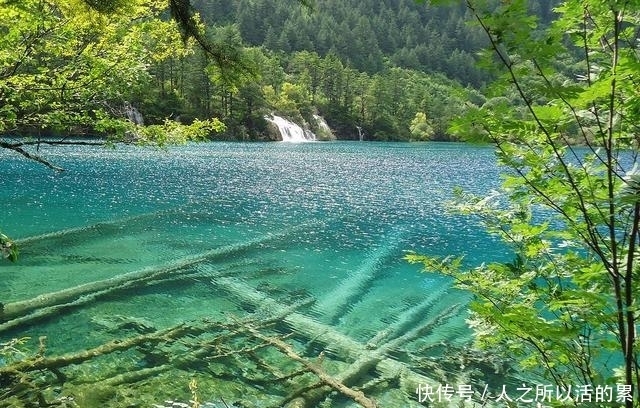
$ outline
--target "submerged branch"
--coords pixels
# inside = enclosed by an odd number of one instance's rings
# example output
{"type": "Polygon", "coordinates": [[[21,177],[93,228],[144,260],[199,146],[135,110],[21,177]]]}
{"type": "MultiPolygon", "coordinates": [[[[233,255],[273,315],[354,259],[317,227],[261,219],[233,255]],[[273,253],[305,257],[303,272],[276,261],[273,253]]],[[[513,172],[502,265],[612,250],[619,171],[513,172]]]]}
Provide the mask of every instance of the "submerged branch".
{"type": "Polygon", "coordinates": [[[192,331],[193,327],[181,324],[174,327],[158,332],[141,335],[124,340],[114,340],[94,348],[67,355],[47,358],[39,354],[29,359],[6,366],[0,368],[0,377],[7,375],[13,375],[20,373],[43,370],[53,370],[80,363],[100,356],[118,351],[126,350],[145,343],[158,343],[180,337],[192,331]]]}
{"type": "Polygon", "coordinates": [[[312,227],[319,222],[312,221],[292,226],[277,232],[264,234],[249,240],[216,248],[194,255],[187,256],[164,264],[145,268],[119,275],[106,279],[83,284],[53,292],[45,293],[30,299],[5,304],[4,309],[0,311],[0,322],[4,320],[8,322],[0,326],[0,331],[5,330],[11,325],[13,320],[26,316],[41,309],[48,308],[53,311],[58,307],[64,307],[73,306],[75,302],[85,303],[114,290],[125,289],[153,280],[169,276],[176,277],[176,272],[183,274],[189,273],[188,268],[218,258],[231,255],[292,234],[299,230],[312,227]]]}
{"type": "Polygon", "coordinates": [[[307,369],[315,374],[322,382],[335,390],[359,403],[362,407],[369,408],[376,408],[377,406],[374,400],[367,397],[360,391],[353,390],[337,379],[331,376],[321,368],[303,358],[295,352],[291,346],[278,338],[268,337],[263,335],[252,327],[247,328],[251,334],[257,338],[275,347],[285,354],[291,359],[301,364],[307,369]]]}

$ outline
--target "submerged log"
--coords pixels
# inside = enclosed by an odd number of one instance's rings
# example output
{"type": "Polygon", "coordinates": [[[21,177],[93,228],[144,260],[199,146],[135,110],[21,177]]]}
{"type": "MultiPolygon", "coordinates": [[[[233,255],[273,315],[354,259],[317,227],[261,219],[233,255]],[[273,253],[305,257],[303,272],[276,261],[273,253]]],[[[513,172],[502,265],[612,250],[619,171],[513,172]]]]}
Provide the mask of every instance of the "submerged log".
{"type": "MultiPolygon", "coordinates": [[[[262,293],[238,279],[221,276],[215,276],[211,283],[236,298],[256,306],[256,311],[253,316],[262,316],[265,322],[269,316],[278,316],[277,321],[284,323],[297,335],[324,345],[329,354],[334,354],[350,363],[347,369],[335,375],[331,375],[295,352],[287,343],[253,330],[253,326],[237,324],[238,333],[244,331],[264,341],[271,339],[268,343],[299,363],[319,378],[318,384],[298,390],[285,399],[288,407],[303,407],[316,406],[331,390],[335,390],[359,402],[375,404],[356,389],[374,370],[386,378],[398,378],[403,389],[410,394],[414,393],[417,384],[433,384],[438,382],[412,370],[407,364],[388,357],[388,352],[405,344],[422,335],[447,319],[459,310],[459,304],[448,309],[434,307],[445,292],[444,287],[421,303],[406,310],[385,332],[381,332],[365,345],[340,332],[333,327],[316,321],[296,310],[298,306],[288,306],[262,293]],[[420,324],[432,309],[438,311],[424,323],[420,324]]],[[[160,269],[152,268],[94,283],[99,285],[92,290],[78,296],[61,295],[55,299],[69,299],[69,304],[84,297],[96,296],[111,289],[101,286],[116,281],[119,288],[172,276],[167,273],[195,265],[195,273],[212,273],[205,261],[220,255],[226,255],[285,235],[309,225],[305,224],[243,243],[220,248],[177,261],[160,269]]],[[[168,331],[151,333],[119,342],[112,342],[93,349],[70,355],[52,358],[37,357],[21,365],[0,369],[0,375],[15,376],[15,372],[41,370],[55,371],[70,364],[76,364],[101,355],[134,347],[145,342],[156,343],[181,337],[202,329],[189,326],[179,326],[168,331]]],[[[190,343],[191,350],[181,358],[170,358],[168,362],[118,375],[105,383],[110,385],[134,382],[177,367],[187,367],[189,363],[207,354],[211,349],[206,343],[198,345],[196,341],[190,343]]],[[[208,341],[219,341],[225,337],[221,334],[208,341]]],[[[248,351],[228,349],[230,353],[248,351]]],[[[52,304],[52,309],[62,304],[52,304]]],[[[218,354],[224,358],[226,354],[218,354]]]]}
{"type": "Polygon", "coordinates": [[[327,294],[315,305],[314,309],[323,316],[325,320],[331,323],[335,323],[348,308],[351,303],[360,297],[379,275],[385,262],[398,248],[400,233],[396,232],[393,237],[384,239],[379,248],[368,255],[363,263],[355,270],[348,274],[346,278],[339,283],[337,287],[327,294]]]}
{"type": "MultiPolygon", "coordinates": [[[[234,360],[241,363],[234,367],[242,368],[247,356],[253,357],[263,368],[269,364],[255,353],[261,349],[277,347],[274,342],[262,340],[271,336],[253,335],[264,330],[271,330],[272,325],[300,307],[309,306],[313,299],[307,298],[296,303],[283,307],[278,315],[265,315],[263,309],[243,319],[233,319],[225,323],[204,321],[199,323],[183,324],[164,330],[107,343],[91,349],[54,357],[45,357],[43,352],[24,361],[15,363],[0,369],[0,377],[7,388],[0,391],[1,395],[21,406],[39,396],[53,385],[60,386],[69,382],[69,388],[64,393],[72,395],[76,387],[86,390],[125,386],[129,388],[142,381],[177,370],[189,371],[203,369],[211,375],[206,363],[220,358],[229,369],[234,360]],[[152,354],[163,358],[148,360],[144,357],[140,357],[149,365],[132,364],[127,369],[127,364],[123,364],[114,375],[104,374],[97,378],[81,380],[67,377],[61,370],[70,365],[77,365],[96,358],[133,349],[145,356],[152,354]],[[26,389],[18,389],[12,385],[33,383],[37,377],[37,384],[26,389]],[[49,376],[43,375],[43,371],[48,371],[56,375],[57,381],[49,376]]],[[[314,373],[305,366],[304,370],[294,371],[284,376],[295,376],[314,373]]],[[[281,380],[282,375],[272,373],[272,380],[264,380],[265,385],[281,380]]],[[[347,395],[351,392],[343,387],[335,386],[347,395]]],[[[255,380],[246,376],[244,380],[253,385],[255,380]]],[[[321,377],[325,383],[332,383],[330,377],[321,377]]]]}
{"type": "Polygon", "coordinates": [[[157,343],[174,339],[185,335],[193,331],[194,327],[182,324],[171,328],[150,334],[146,334],[123,340],[114,340],[97,347],[79,352],[55,357],[45,357],[39,354],[31,358],[2,367],[0,367],[0,377],[17,373],[23,373],[32,371],[47,370],[53,371],[74,364],[78,364],[83,362],[100,356],[118,351],[126,350],[145,343],[157,343]]]}
{"type": "Polygon", "coordinates": [[[374,349],[380,347],[391,339],[399,336],[419,324],[425,317],[429,315],[429,311],[435,308],[443,299],[448,293],[451,288],[447,285],[442,284],[437,290],[424,295],[428,297],[418,304],[407,309],[396,318],[393,323],[389,325],[379,332],[367,342],[367,348],[374,349]]]}
{"type": "MultiPolygon", "coordinates": [[[[396,378],[402,371],[397,370],[401,368],[405,372],[410,370],[399,361],[390,359],[386,356],[390,351],[397,349],[436,327],[446,320],[458,314],[463,305],[459,304],[453,305],[440,312],[423,323],[414,327],[401,335],[398,329],[405,327],[407,322],[413,321],[417,314],[427,312],[433,305],[434,300],[430,299],[408,310],[391,329],[388,335],[399,335],[391,340],[375,347],[369,346],[369,353],[361,353],[356,360],[346,369],[340,372],[335,378],[342,384],[349,386],[357,383],[375,368],[383,374],[396,378]]],[[[287,403],[286,408],[299,407],[314,407],[328,394],[323,388],[317,387],[312,390],[303,392],[296,390],[285,400],[287,403]]],[[[419,383],[436,383],[432,380],[427,381],[421,379],[419,383]]],[[[412,377],[418,373],[411,373],[412,377]]]]}
{"type": "MultiPolygon", "coordinates": [[[[213,322],[207,322],[202,326],[193,326],[191,331],[184,334],[194,337],[209,331],[213,328],[226,331],[206,341],[193,341],[193,348],[187,352],[180,353],[168,358],[166,363],[157,366],[144,368],[120,374],[101,381],[102,385],[114,386],[125,384],[131,384],[173,369],[186,369],[193,363],[205,358],[212,359],[228,357],[234,355],[242,355],[267,346],[267,343],[245,349],[234,350],[230,349],[223,353],[211,355],[212,345],[222,345],[227,341],[235,336],[269,326],[287,316],[298,308],[309,305],[314,299],[306,299],[279,310],[280,314],[267,316],[257,312],[245,318],[229,324],[213,322]]],[[[182,341],[182,347],[188,344],[182,341]]]]}
{"type": "Polygon", "coordinates": [[[10,330],[48,318],[52,316],[57,316],[61,313],[73,308],[79,307],[95,301],[101,297],[128,290],[135,287],[163,284],[168,282],[196,278],[200,277],[213,278],[223,276],[227,274],[236,273],[225,268],[217,271],[211,269],[203,270],[199,269],[193,272],[182,272],[178,274],[173,274],[167,275],[166,271],[156,274],[151,275],[138,279],[128,281],[120,285],[110,287],[81,296],[69,302],[46,307],[39,308],[22,316],[12,319],[0,324],[0,333],[10,330]]]}
{"type": "Polygon", "coordinates": [[[128,224],[130,222],[146,218],[154,217],[180,211],[180,208],[163,210],[123,217],[113,220],[108,220],[97,222],[93,224],[69,228],[40,234],[15,240],[16,243],[22,247],[35,242],[82,233],[88,232],[94,230],[98,231],[102,228],[128,224]]]}
{"type": "MultiPolygon", "coordinates": [[[[335,328],[315,321],[309,317],[297,312],[287,315],[282,321],[289,326],[295,334],[304,336],[325,345],[331,353],[350,361],[352,367],[335,378],[347,385],[356,383],[374,367],[379,372],[388,377],[399,378],[401,385],[408,394],[415,393],[417,384],[437,384],[436,380],[414,371],[403,362],[387,357],[386,353],[391,349],[409,341],[419,334],[441,322],[459,311],[462,305],[455,305],[431,319],[425,324],[411,331],[406,335],[398,337],[396,341],[387,342],[376,351],[339,332],[335,328]]],[[[259,292],[250,286],[238,280],[224,277],[211,282],[217,287],[242,300],[253,304],[260,308],[274,312],[279,310],[284,306],[275,300],[259,292]]],[[[310,397],[298,398],[287,397],[284,402],[288,408],[316,406],[316,399],[324,397],[327,393],[323,391],[310,397]],[[307,402],[307,398],[311,401],[311,406],[307,402]]],[[[406,312],[408,316],[414,316],[417,312],[413,308],[406,312]]],[[[405,327],[403,324],[397,327],[405,327]]]]}
{"type": "Polygon", "coordinates": [[[326,325],[319,323],[296,311],[301,307],[309,305],[309,300],[299,304],[287,305],[268,297],[237,279],[221,276],[212,283],[233,296],[256,306],[256,311],[247,319],[236,321],[232,324],[209,322],[199,325],[181,325],[165,330],[107,343],[92,349],[57,357],[46,357],[40,355],[23,362],[0,368],[0,377],[22,378],[25,372],[48,370],[54,373],[70,364],[77,364],[107,354],[138,347],[163,343],[170,344],[180,340],[181,347],[188,347],[187,351],[177,355],[169,349],[158,349],[154,352],[166,353],[167,359],[154,366],[135,369],[98,382],[110,386],[135,383],[173,369],[188,369],[197,361],[203,361],[209,358],[221,358],[253,352],[266,345],[274,347],[315,375],[319,380],[317,385],[308,386],[284,401],[290,406],[306,407],[315,406],[333,389],[367,407],[372,407],[375,402],[353,387],[364,382],[374,369],[386,378],[401,378],[401,384],[407,393],[414,393],[416,385],[437,382],[411,370],[405,363],[386,357],[389,351],[423,334],[449,317],[456,309],[447,309],[423,324],[400,335],[401,331],[421,313],[426,311],[437,297],[406,311],[392,328],[390,336],[396,337],[374,349],[360,343],[326,325]],[[328,354],[337,354],[339,358],[349,360],[351,366],[334,376],[298,354],[284,341],[263,334],[258,329],[274,322],[283,322],[290,326],[296,335],[311,338],[331,349],[328,354]],[[226,341],[226,339],[251,336],[264,342],[264,344],[249,344],[238,349],[225,345],[241,343],[226,341]],[[203,338],[199,337],[204,332],[210,334],[203,338]],[[216,330],[217,334],[210,336],[212,330],[216,330]]]}
{"type": "MultiPolygon", "coordinates": [[[[314,338],[314,340],[321,343],[330,345],[332,350],[337,354],[348,356],[354,356],[361,353],[367,352],[366,347],[350,337],[339,332],[332,327],[314,320],[299,312],[295,312],[286,316],[281,322],[291,327],[295,332],[304,334],[308,338],[314,338]]],[[[222,277],[211,281],[214,286],[225,291],[231,295],[241,300],[252,304],[262,310],[265,310],[271,313],[275,313],[285,307],[282,303],[260,292],[238,279],[234,279],[226,277],[222,277]]]]}
{"type": "Polygon", "coordinates": [[[156,279],[182,269],[220,257],[231,255],[288,235],[318,223],[311,222],[294,226],[275,233],[268,233],[250,240],[217,248],[195,255],[188,256],[159,266],[150,267],[116,276],[108,279],[79,285],[74,287],[40,295],[31,299],[5,304],[0,313],[0,320],[5,321],[25,315],[38,309],[65,304],[75,301],[82,297],[118,288],[125,288],[135,284],[143,283],[150,279],[156,279]]]}

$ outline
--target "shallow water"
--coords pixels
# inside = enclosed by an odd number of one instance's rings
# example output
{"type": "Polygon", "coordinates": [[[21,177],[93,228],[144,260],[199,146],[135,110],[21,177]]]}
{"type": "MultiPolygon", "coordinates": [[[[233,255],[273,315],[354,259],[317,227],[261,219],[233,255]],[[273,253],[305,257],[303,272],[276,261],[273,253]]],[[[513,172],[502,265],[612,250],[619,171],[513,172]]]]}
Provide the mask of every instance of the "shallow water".
{"type": "MultiPolygon", "coordinates": [[[[255,301],[258,295],[287,306],[307,298],[314,301],[296,310],[298,320],[279,326],[278,333],[293,332],[296,344],[313,344],[312,352],[324,351],[335,360],[334,371],[345,358],[339,346],[333,351],[331,342],[314,341],[295,321],[314,322],[364,346],[390,327],[402,334],[433,319],[435,323],[413,338],[384,352],[387,357],[408,364],[416,355],[438,359],[444,344],[463,346],[468,337],[463,306],[452,315],[445,313],[453,305],[466,303],[466,296],[450,288],[450,282],[437,275],[420,273],[419,267],[401,260],[406,250],[435,255],[465,255],[469,264],[502,256],[500,247],[470,220],[445,213],[446,203],[456,185],[481,194],[499,185],[498,171],[491,148],[444,143],[402,144],[336,142],[295,144],[281,143],[260,144],[216,143],[183,146],[160,150],[122,147],[112,150],[87,147],[45,148],[40,154],[67,170],[60,174],[5,152],[0,152],[0,228],[21,244],[20,261],[14,265],[2,263],[0,289],[5,305],[44,294],[137,271],[171,270],[160,280],[104,295],[21,328],[0,333],[2,341],[16,336],[47,337],[47,353],[58,354],[77,351],[132,334],[114,324],[114,319],[123,319],[154,331],[188,321],[240,319],[270,302],[255,301]]],[[[206,378],[219,377],[228,386],[210,385],[221,395],[235,388],[257,386],[249,381],[230,380],[209,365],[206,378]]],[[[232,397],[251,407],[252,392],[245,390],[232,397]]],[[[377,397],[383,400],[397,398],[391,385],[377,397]]],[[[184,399],[189,396],[184,384],[178,386],[184,399]]],[[[336,400],[332,406],[348,405],[336,400]]],[[[161,401],[166,391],[155,396],[161,401]]]]}

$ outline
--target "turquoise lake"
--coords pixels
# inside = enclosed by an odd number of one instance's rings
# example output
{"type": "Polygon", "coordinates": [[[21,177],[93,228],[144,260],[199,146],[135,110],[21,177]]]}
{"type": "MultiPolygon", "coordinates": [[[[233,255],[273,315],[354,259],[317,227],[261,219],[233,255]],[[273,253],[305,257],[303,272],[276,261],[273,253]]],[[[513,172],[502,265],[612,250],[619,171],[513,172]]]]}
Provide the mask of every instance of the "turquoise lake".
{"type": "MultiPolygon", "coordinates": [[[[432,255],[463,255],[471,265],[504,257],[504,250],[471,219],[446,213],[446,204],[456,186],[482,195],[499,186],[500,178],[492,148],[450,143],[381,143],[331,142],[323,143],[206,143],[158,149],[146,148],[41,147],[40,154],[66,171],[58,173],[8,152],[0,152],[0,229],[21,244],[18,264],[1,263],[0,297],[6,308],[42,295],[96,282],[107,283],[47,306],[60,306],[54,312],[19,325],[1,326],[0,341],[26,336],[32,339],[25,345],[36,350],[39,337],[46,336],[46,355],[70,353],[192,322],[227,322],[228,341],[216,340],[214,333],[191,335],[180,342],[159,346],[153,351],[132,348],[66,368],[67,383],[49,396],[70,395],[85,406],[166,406],[194,397],[188,381],[197,378],[199,399],[211,407],[238,406],[283,406],[300,388],[316,379],[285,374],[292,363],[277,347],[261,347],[261,351],[241,352],[258,337],[248,332],[234,333],[230,326],[247,327],[276,315],[271,325],[258,331],[271,337],[281,337],[302,356],[314,362],[323,355],[322,369],[338,378],[369,351],[384,363],[358,371],[358,377],[348,380],[385,406],[421,406],[412,390],[426,376],[440,382],[456,379],[455,359],[471,336],[465,322],[467,295],[452,288],[448,280],[435,274],[425,274],[402,259],[407,250],[432,255]],[[408,370],[407,378],[392,382],[383,365],[408,370]],[[108,379],[138,370],[144,378],[115,384],[108,379]],[[108,387],[118,388],[93,399],[85,386],[108,387]],[[216,352],[196,351],[196,343],[209,341],[216,352]],[[137,277],[136,283],[118,289],[124,275],[137,277]],[[173,356],[198,356],[179,364],[173,356]],[[375,386],[376,377],[386,384],[375,386]]],[[[348,398],[328,391],[314,398],[319,406],[358,406],[348,398]]]]}

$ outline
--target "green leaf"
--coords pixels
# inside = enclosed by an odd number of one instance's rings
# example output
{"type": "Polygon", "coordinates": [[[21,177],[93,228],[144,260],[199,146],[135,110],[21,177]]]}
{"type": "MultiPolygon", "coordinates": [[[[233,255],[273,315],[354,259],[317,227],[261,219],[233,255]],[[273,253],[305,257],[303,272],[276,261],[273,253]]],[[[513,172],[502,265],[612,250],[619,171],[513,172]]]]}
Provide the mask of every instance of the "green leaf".
{"type": "Polygon", "coordinates": [[[0,253],[2,257],[11,261],[16,262],[18,258],[18,253],[19,253],[17,245],[10,238],[0,232],[0,253]]]}

